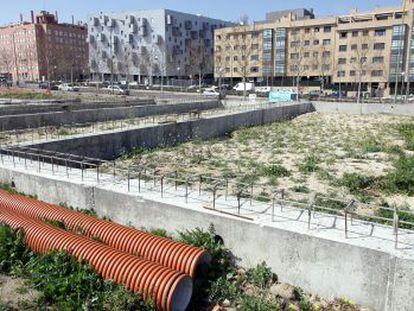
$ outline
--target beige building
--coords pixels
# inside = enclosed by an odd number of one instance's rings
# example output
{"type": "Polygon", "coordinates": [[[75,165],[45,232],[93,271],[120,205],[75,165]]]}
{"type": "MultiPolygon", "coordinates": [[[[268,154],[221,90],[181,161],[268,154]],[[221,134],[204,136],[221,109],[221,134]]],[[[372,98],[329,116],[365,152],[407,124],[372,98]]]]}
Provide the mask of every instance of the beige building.
{"type": "Polygon", "coordinates": [[[405,0],[403,7],[389,8],[381,8],[365,13],[352,12],[348,15],[319,19],[315,19],[312,14],[297,14],[298,10],[292,10],[290,14],[283,12],[278,19],[271,19],[250,25],[219,29],[215,31],[215,77],[233,81],[252,80],[263,85],[288,86],[296,85],[298,80],[301,86],[319,86],[324,89],[331,87],[354,92],[360,85],[363,91],[370,91],[372,95],[387,94],[394,92],[396,84],[398,93],[409,91],[410,82],[414,81],[414,61],[413,18],[414,0],[405,0]]]}

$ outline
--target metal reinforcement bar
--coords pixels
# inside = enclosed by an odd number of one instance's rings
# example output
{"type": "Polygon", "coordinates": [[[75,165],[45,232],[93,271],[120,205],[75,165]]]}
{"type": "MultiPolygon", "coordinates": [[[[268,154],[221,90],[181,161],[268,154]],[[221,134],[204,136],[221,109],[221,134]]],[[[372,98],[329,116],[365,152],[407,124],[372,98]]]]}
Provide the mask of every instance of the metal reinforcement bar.
{"type": "Polygon", "coordinates": [[[145,185],[147,189],[160,192],[160,197],[164,197],[166,193],[183,196],[187,203],[190,195],[196,195],[200,198],[204,196],[210,197],[209,205],[203,207],[220,213],[252,220],[252,217],[246,217],[241,211],[247,211],[254,215],[269,215],[273,222],[276,216],[276,205],[280,205],[280,212],[284,212],[293,207],[307,213],[308,228],[311,229],[312,219],[318,213],[343,217],[344,223],[344,236],[348,239],[349,231],[349,223],[357,220],[394,227],[395,247],[398,247],[398,238],[402,229],[414,232],[414,212],[396,207],[392,208],[362,203],[354,200],[348,201],[313,193],[305,196],[300,200],[292,198],[292,194],[284,189],[277,189],[266,184],[256,183],[243,183],[228,179],[196,174],[181,174],[177,171],[164,173],[159,169],[152,167],[140,165],[131,165],[122,168],[116,161],[108,161],[90,158],[80,158],[70,154],[58,153],[51,154],[31,148],[24,149],[0,148],[1,164],[5,164],[3,156],[11,156],[14,164],[18,157],[39,163],[39,172],[42,163],[51,163],[53,172],[53,163],[62,163],[66,168],[68,179],[70,174],[68,168],[72,167],[81,168],[83,180],[84,171],[96,170],[96,182],[100,182],[101,173],[111,173],[114,181],[126,181],[127,191],[140,193],[145,185]],[[237,212],[232,212],[220,210],[218,201],[219,197],[221,206],[225,204],[237,212]],[[252,205],[256,205],[260,203],[268,207],[261,211],[255,211],[252,205]],[[382,212],[378,214],[371,214],[360,212],[367,209],[382,212]],[[134,186],[130,183],[134,179],[134,186]],[[255,191],[261,193],[256,196],[255,191]]]}

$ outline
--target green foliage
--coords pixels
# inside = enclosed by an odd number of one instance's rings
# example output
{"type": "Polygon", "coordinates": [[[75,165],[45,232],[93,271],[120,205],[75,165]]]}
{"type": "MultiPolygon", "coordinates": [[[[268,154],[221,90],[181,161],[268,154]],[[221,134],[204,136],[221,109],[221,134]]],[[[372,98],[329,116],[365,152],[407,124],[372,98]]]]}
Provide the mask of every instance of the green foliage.
{"type": "MultiPolygon", "coordinates": [[[[397,208],[397,213],[399,221],[409,222],[414,223],[414,213],[410,210],[409,206],[402,206],[397,208]]],[[[389,209],[379,208],[376,212],[376,216],[387,218],[391,220],[392,221],[384,222],[389,226],[394,218],[394,211],[389,209]]],[[[401,223],[399,225],[400,228],[409,229],[413,230],[414,229],[414,225],[413,225],[401,223]]],[[[384,207],[386,208],[390,208],[390,207],[387,203],[384,207]]]]}
{"type": "Polygon", "coordinates": [[[414,156],[408,157],[402,156],[396,161],[394,170],[388,173],[382,180],[382,186],[384,190],[393,193],[403,193],[413,197],[414,193],[414,156]]]}
{"type": "Polygon", "coordinates": [[[356,173],[345,173],[338,181],[339,185],[347,187],[351,193],[357,195],[361,193],[361,191],[367,190],[375,185],[376,181],[375,177],[367,176],[360,175],[356,173]]]}
{"type": "Polygon", "coordinates": [[[291,190],[298,193],[310,193],[310,189],[305,185],[297,185],[293,187],[292,186],[291,190]]]}
{"type": "Polygon", "coordinates": [[[409,150],[414,151],[414,123],[406,123],[398,126],[398,129],[404,138],[406,143],[406,148],[409,150]]]}
{"type": "Polygon", "coordinates": [[[30,92],[8,92],[10,93],[6,93],[0,94],[0,98],[11,99],[28,99],[39,100],[50,99],[54,97],[52,95],[48,95],[44,93],[30,92]]]}
{"type": "Polygon", "coordinates": [[[166,238],[170,238],[170,236],[169,236],[167,231],[164,229],[156,228],[158,229],[151,229],[149,232],[152,234],[157,236],[166,238]]]}
{"type": "Polygon", "coordinates": [[[383,145],[378,141],[374,139],[370,139],[370,140],[363,142],[362,147],[363,152],[366,153],[375,153],[383,151],[384,149],[383,145]]]}
{"type": "Polygon", "coordinates": [[[14,231],[8,227],[4,226],[0,226],[0,272],[6,274],[12,273],[14,269],[24,266],[31,256],[31,252],[26,249],[24,242],[24,234],[20,231],[14,231]]]}
{"type": "Polygon", "coordinates": [[[271,164],[273,165],[264,166],[262,169],[263,176],[264,175],[270,177],[287,177],[291,175],[291,174],[286,168],[281,165],[275,164],[271,164]]]}
{"type": "Polygon", "coordinates": [[[17,190],[9,184],[3,183],[0,184],[0,189],[1,189],[9,193],[10,194],[14,195],[19,194],[17,190]]]}
{"type": "Polygon", "coordinates": [[[143,302],[137,294],[128,291],[124,288],[111,282],[103,280],[87,263],[80,263],[74,258],[69,257],[66,252],[57,252],[46,255],[36,255],[26,248],[24,242],[24,235],[19,231],[14,231],[6,226],[0,226],[0,272],[27,279],[29,284],[42,294],[36,303],[40,309],[69,310],[155,310],[153,307],[143,302]]]}
{"type": "Polygon", "coordinates": [[[320,160],[319,159],[316,155],[308,155],[304,160],[304,162],[299,164],[299,171],[306,174],[318,171],[319,169],[319,165],[318,165],[320,160]]]}
{"type": "Polygon", "coordinates": [[[249,311],[277,311],[281,310],[281,307],[275,302],[269,301],[260,296],[251,296],[243,295],[239,301],[238,310],[249,311]]]}
{"type": "Polygon", "coordinates": [[[265,262],[263,262],[255,267],[248,270],[246,274],[247,279],[250,283],[255,285],[262,289],[266,288],[270,285],[273,280],[273,274],[270,268],[267,266],[265,262]]]}

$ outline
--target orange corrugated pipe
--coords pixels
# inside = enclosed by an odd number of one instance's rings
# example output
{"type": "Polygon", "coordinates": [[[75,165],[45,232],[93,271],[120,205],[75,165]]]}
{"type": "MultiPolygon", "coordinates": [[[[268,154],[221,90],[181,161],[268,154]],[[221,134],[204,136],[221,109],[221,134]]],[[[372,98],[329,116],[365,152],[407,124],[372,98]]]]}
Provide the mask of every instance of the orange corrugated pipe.
{"type": "Polygon", "coordinates": [[[25,234],[25,242],[35,253],[46,254],[53,250],[66,251],[80,261],[86,261],[104,278],[126,286],[129,290],[140,293],[144,300],[153,302],[157,309],[166,311],[185,310],[189,303],[192,293],[192,279],[183,273],[161,265],[115,249],[109,246],[46,224],[15,212],[0,210],[0,224],[7,225],[14,229],[21,229],[25,234]]]}
{"type": "Polygon", "coordinates": [[[37,200],[18,195],[13,195],[1,190],[0,193],[0,207],[12,211],[37,219],[44,221],[57,221],[62,222],[67,230],[93,238],[119,250],[130,253],[161,264],[168,267],[188,274],[194,279],[199,265],[209,263],[211,259],[210,255],[204,250],[197,248],[165,238],[160,237],[138,230],[107,221],[89,216],[63,207],[45,203],[37,200]]]}

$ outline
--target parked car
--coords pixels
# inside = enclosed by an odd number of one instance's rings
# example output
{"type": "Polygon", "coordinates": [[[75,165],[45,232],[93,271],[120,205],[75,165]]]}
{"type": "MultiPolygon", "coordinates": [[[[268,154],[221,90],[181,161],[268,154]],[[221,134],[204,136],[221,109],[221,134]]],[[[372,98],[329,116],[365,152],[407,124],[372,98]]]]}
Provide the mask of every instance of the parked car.
{"type": "Polygon", "coordinates": [[[256,87],[255,90],[256,93],[260,93],[265,94],[269,93],[272,89],[270,86],[264,86],[262,87],[256,87]]]}
{"type": "Polygon", "coordinates": [[[248,82],[245,83],[241,82],[239,83],[238,83],[233,87],[233,91],[234,90],[238,92],[243,92],[245,89],[247,92],[252,91],[253,91],[255,86],[254,83],[248,82]]]}
{"type": "Polygon", "coordinates": [[[129,90],[124,89],[117,85],[111,85],[107,87],[107,89],[110,94],[123,95],[129,95],[129,90]]]}
{"type": "Polygon", "coordinates": [[[210,87],[212,88],[205,89],[203,92],[203,96],[208,96],[217,97],[221,99],[225,98],[226,94],[225,95],[225,91],[221,90],[223,91],[219,92],[221,91],[217,88],[219,87],[210,87]]]}
{"type": "Polygon", "coordinates": [[[58,86],[58,90],[70,92],[77,92],[79,91],[79,87],[75,86],[71,84],[63,83],[58,86]]]}

